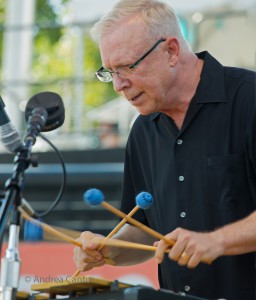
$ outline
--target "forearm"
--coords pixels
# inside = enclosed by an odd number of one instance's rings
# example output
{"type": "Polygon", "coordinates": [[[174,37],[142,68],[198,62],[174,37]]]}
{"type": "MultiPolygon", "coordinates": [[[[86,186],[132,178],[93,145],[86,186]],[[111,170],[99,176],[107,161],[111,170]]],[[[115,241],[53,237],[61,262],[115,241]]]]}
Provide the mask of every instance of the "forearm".
{"type": "MultiPolygon", "coordinates": [[[[116,264],[119,265],[131,265],[143,262],[153,257],[154,253],[150,251],[137,250],[133,249],[123,248],[119,248],[117,255],[113,258],[116,264]]],[[[126,224],[113,236],[114,239],[118,239],[131,242],[143,244],[152,245],[155,240],[155,239],[137,227],[126,224]]]]}
{"type": "Polygon", "coordinates": [[[256,212],[254,212],[247,217],[234,223],[230,224],[218,229],[211,233],[214,238],[222,247],[223,251],[223,255],[237,255],[256,251],[256,212]]]}
{"type": "MultiPolygon", "coordinates": [[[[211,232],[195,232],[181,228],[177,228],[165,236],[168,239],[175,240],[175,244],[170,250],[168,255],[170,259],[176,261],[183,266],[185,265],[189,268],[194,268],[201,262],[211,263],[220,256],[237,255],[256,251],[256,211],[245,218],[234,223],[229,224],[211,232]]],[[[161,239],[157,244],[156,258],[159,264],[163,261],[165,251],[169,246],[161,239]]]]}

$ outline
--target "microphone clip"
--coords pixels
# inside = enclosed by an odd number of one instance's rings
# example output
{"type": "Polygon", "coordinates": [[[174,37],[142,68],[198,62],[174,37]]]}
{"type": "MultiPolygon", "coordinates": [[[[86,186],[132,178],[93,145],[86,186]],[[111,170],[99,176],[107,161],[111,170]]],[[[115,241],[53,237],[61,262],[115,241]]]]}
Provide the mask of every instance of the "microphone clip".
{"type": "Polygon", "coordinates": [[[27,135],[24,140],[25,146],[27,141],[32,141],[33,146],[34,145],[36,140],[36,138],[43,129],[46,123],[48,118],[48,114],[46,110],[47,109],[41,108],[43,107],[39,107],[33,109],[29,117],[28,118],[28,124],[27,135]]]}

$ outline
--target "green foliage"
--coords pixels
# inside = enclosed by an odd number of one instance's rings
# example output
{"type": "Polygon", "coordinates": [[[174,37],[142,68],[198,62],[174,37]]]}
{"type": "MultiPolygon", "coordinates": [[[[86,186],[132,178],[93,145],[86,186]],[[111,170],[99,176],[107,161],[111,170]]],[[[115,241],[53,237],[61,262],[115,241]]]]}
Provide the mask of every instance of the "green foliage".
{"type": "MultiPolygon", "coordinates": [[[[84,31],[84,47],[85,51],[84,62],[84,71],[83,78],[71,78],[75,76],[74,63],[75,59],[74,48],[75,41],[72,35],[72,28],[70,27],[63,28],[57,25],[59,17],[58,12],[60,9],[56,8],[56,0],[54,1],[37,0],[36,19],[36,24],[44,24],[43,28],[39,26],[39,30],[35,38],[33,64],[33,72],[32,72],[34,80],[43,82],[54,81],[58,78],[61,78],[68,81],[70,92],[72,95],[74,89],[70,82],[75,82],[76,80],[83,81],[84,87],[84,104],[88,109],[97,107],[117,96],[113,89],[112,84],[104,84],[100,82],[95,78],[94,74],[101,64],[101,60],[98,47],[91,38],[87,28],[83,27],[79,28],[84,31]]],[[[58,2],[59,8],[68,0],[59,0],[58,2]]],[[[58,92],[58,86],[54,89],[58,92]]],[[[63,86],[62,82],[59,86],[63,86]]]]}
{"type": "Polygon", "coordinates": [[[0,23],[3,24],[5,16],[5,9],[6,1],[4,0],[0,0],[0,23]]]}
{"type": "MultiPolygon", "coordinates": [[[[97,80],[95,77],[95,75],[93,80],[87,82],[86,88],[86,94],[85,101],[87,106],[92,107],[97,107],[114,98],[117,96],[113,89],[112,83],[103,83],[97,80]]],[[[84,63],[85,76],[88,76],[90,78],[101,65],[101,59],[98,47],[92,39],[91,39],[89,34],[86,34],[85,37],[85,65],[84,63]]]]}
{"type": "MultiPolygon", "coordinates": [[[[31,95],[35,94],[44,90],[49,90],[58,93],[63,97],[69,95],[70,99],[74,99],[74,85],[76,81],[82,82],[84,90],[83,101],[86,109],[95,108],[116,97],[116,93],[113,90],[112,84],[105,84],[98,81],[94,75],[96,70],[101,66],[101,59],[98,48],[94,41],[90,38],[89,29],[82,23],[80,29],[83,33],[84,51],[83,67],[84,73],[79,78],[75,78],[75,46],[76,42],[74,32],[72,25],[65,27],[61,25],[60,20],[64,5],[69,0],[36,0],[35,27],[33,45],[33,53],[30,77],[32,82],[30,90],[31,95]]],[[[0,50],[0,54],[2,58],[2,48],[4,21],[5,17],[6,1],[0,0],[0,30],[0,50]]]]}
{"type": "Polygon", "coordinates": [[[33,76],[35,80],[44,80],[55,79],[59,77],[65,77],[73,75],[73,69],[72,62],[70,58],[73,56],[73,50],[69,47],[64,45],[64,41],[62,40],[55,44],[51,44],[49,39],[44,35],[40,35],[37,40],[35,45],[33,61],[33,76]]]}
{"type": "MultiPolygon", "coordinates": [[[[0,57],[2,57],[3,40],[3,31],[4,27],[5,13],[5,2],[4,0],[0,0],[0,57]]],[[[2,66],[2,62],[0,59],[0,69],[2,66]]]]}
{"type": "MultiPolygon", "coordinates": [[[[74,78],[75,74],[74,65],[75,56],[74,51],[74,41],[69,28],[65,30],[63,30],[63,34],[57,43],[51,44],[50,40],[43,34],[39,35],[36,41],[35,45],[33,61],[33,77],[35,81],[46,82],[59,80],[61,81],[65,80],[69,82],[82,81],[84,85],[84,103],[87,108],[95,108],[116,97],[116,93],[113,90],[112,84],[105,84],[98,81],[94,75],[95,71],[101,66],[101,59],[97,45],[92,41],[89,35],[85,32],[84,39],[84,46],[85,52],[83,70],[84,70],[82,78],[74,78]]],[[[73,93],[73,88],[71,88],[70,93],[73,93]]]]}
{"type": "Polygon", "coordinates": [[[35,22],[38,26],[39,29],[37,34],[35,38],[36,43],[38,38],[39,40],[42,35],[47,39],[53,44],[57,42],[61,36],[62,32],[60,26],[58,26],[58,16],[55,11],[50,1],[42,0],[36,0],[35,21],[35,22]]]}

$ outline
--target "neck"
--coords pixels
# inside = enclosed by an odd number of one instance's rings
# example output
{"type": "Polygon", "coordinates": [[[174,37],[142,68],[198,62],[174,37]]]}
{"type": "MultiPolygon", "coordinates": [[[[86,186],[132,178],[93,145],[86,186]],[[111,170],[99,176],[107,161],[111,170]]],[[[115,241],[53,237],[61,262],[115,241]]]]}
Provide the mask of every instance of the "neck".
{"type": "Polygon", "coordinates": [[[191,67],[187,68],[183,65],[181,70],[182,74],[180,79],[180,83],[175,83],[176,87],[176,94],[172,92],[172,108],[166,112],[165,112],[168,116],[172,118],[176,125],[179,129],[181,128],[186,114],[191,101],[196,92],[196,90],[200,80],[200,76],[202,69],[203,65],[203,61],[195,57],[192,64],[191,61],[191,56],[190,59],[190,66],[191,67]],[[183,71],[186,70],[186,72],[183,71]]]}

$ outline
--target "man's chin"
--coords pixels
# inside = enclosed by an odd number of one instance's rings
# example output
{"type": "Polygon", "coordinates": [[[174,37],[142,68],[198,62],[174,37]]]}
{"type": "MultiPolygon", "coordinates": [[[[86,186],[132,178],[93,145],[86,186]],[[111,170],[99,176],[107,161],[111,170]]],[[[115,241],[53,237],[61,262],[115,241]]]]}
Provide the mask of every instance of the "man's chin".
{"type": "Polygon", "coordinates": [[[137,111],[142,115],[146,115],[144,116],[149,115],[155,112],[155,111],[147,109],[141,109],[137,108],[137,111]]]}

